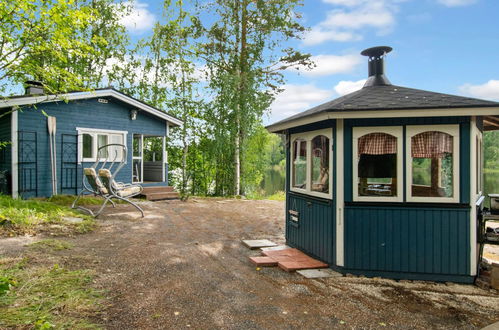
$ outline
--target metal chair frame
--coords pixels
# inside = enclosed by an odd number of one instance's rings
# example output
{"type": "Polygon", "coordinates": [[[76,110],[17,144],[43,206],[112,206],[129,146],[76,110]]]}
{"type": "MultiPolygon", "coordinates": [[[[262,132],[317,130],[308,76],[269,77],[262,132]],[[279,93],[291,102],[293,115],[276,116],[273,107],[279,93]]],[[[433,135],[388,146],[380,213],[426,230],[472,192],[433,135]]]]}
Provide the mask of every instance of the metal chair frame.
{"type": "Polygon", "coordinates": [[[122,144],[111,143],[100,147],[97,151],[97,155],[96,160],[90,168],[94,170],[97,176],[91,180],[95,182],[91,182],[85,172],[86,168],[84,169],[83,178],[83,187],[71,206],[74,209],[79,209],[88,213],[94,217],[98,217],[103,211],[108,202],[110,202],[114,208],[116,206],[112,199],[116,199],[124,201],[134,206],[137,210],[141,212],[142,217],[144,217],[144,212],[141,207],[128,198],[136,196],[142,192],[143,188],[141,185],[135,184],[127,184],[115,181],[115,177],[124,166],[127,158],[127,147],[122,144]],[[78,204],[78,202],[82,196],[91,194],[105,199],[99,209],[95,212],[78,204]],[[110,146],[120,147],[122,151],[121,159],[113,174],[111,171],[117,161],[119,154],[118,150],[115,150],[114,158],[107,169],[108,160],[107,153],[105,157],[99,157],[103,151],[109,152],[107,151],[110,146]],[[120,192],[131,187],[140,187],[137,192],[124,196],[120,196],[120,192]],[[112,176],[103,178],[98,175],[99,171],[104,169],[109,170],[112,176]],[[102,187],[99,187],[98,179],[102,187]]]}

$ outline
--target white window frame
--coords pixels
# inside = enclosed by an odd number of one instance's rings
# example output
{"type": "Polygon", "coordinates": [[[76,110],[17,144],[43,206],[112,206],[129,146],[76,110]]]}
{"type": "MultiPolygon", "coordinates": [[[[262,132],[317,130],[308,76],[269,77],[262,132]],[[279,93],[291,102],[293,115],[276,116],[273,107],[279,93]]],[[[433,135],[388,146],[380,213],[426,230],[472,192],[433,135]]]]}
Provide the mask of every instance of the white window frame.
{"type": "Polygon", "coordinates": [[[353,127],[352,132],[352,181],[353,201],[366,202],[403,202],[403,126],[372,126],[370,127],[353,127]],[[358,139],[370,133],[383,133],[391,135],[397,138],[397,158],[396,162],[397,166],[397,196],[360,196],[358,190],[358,139]]]}
{"type": "Polygon", "coordinates": [[[460,128],[458,124],[453,125],[444,125],[406,126],[406,156],[407,170],[406,175],[407,179],[406,190],[406,198],[408,202],[440,203],[458,203],[460,199],[459,192],[460,182],[459,178],[460,168],[459,169],[460,159],[459,149],[460,145],[460,128]],[[412,196],[412,158],[411,153],[412,145],[411,138],[416,135],[424,132],[428,132],[430,131],[436,131],[448,134],[453,137],[453,197],[416,197],[412,196]]]}
{"type": "MultiPolygon", "coordinates": [[[[113,130],[105,129],[85,128],[77,127],[76,129],[78,133],[78,163],[80,164],[83,162],[95,162],[97,157],[98,135],[108,135],[108,143],[110,143],[110,135],[122,135],[123,143],[126,147],[127,143],[127,137],[128,131],[113,130]],[[89,158],[83,158],[83,134],[91,135],[93,139],[92,142],[93,157],[89,158]]],[[[100,159],[102,160],[113,161],[109,158],[107,159],[100,159]]],[[[124,159],[125,163],[127,162],[127,159],[124,159]]]]}
{"type": "Polygon", "coordinates": [[[291,134],[290,157],[290,189],[291,191],[322,198],[332,199],[333,165],[333,149],[332,128],[327,128],[318,130],[303,132],[304,133],[291,134]],[[326,136],[329,140],[329,174],[329,186],[328,193],[324,193],[311,190],[312,175],[311,171],[312,165],[312,159],[311,142],[313,138],[321,135],[326,136]],[[298,139],[305,140],[306,146],[306,182],[305,189],[293,187],[293,179],[294,175],[293,170],[293,165],[294,143],[298,139]]]}

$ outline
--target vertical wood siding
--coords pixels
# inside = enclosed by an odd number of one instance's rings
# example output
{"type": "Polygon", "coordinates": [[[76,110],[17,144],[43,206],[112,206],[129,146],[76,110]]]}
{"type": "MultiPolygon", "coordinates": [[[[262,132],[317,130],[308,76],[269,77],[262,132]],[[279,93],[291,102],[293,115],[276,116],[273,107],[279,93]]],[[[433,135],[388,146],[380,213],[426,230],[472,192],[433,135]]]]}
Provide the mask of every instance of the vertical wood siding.
{"type": "MultiPolygon", "coordinates": [[[[11,114],[4,116],[0,118],[0,142],[11,142],[11,114]]],[[[10,170],[11,164],[11,150],[10,145],[4,148],[0,148],[0,171],[10,170]]],[[[3,113],[0,109],[0,115],[3,113]]]]}
{"type": "Polygon", "coordinates": [[[334,237],[335,225],[332,201],[324,201],[299,195],[292,194],[288,194],[289,209],[294,210],[299,212],[299,221],[296,223],[290,220],[290,216],[287,212],[286,236],[287,242],[291,245],[328,263],[333,265],[336,253],[334,237]]]}
{"type": "MultiPolygon", "coordinates": [[[[38,109],[25,109],[19,113],[19,130],[38,131],[38,196],[51,196],[50,158],[47,125],[46,117],[41,113],[42,108],[48,115],[57,117],[57,144],[58,160],[57,169],[60,173],[61,165],[60,160],[61,134],[77,134],[76,127],[128,131],[127,138],[128,156],[127,163],[121,170],[116,181],[132,182],[132,142],[133,134],[140,134],[166,136],[166,121],[139,110],[137,119],[132,121],[129,114],[130,106],[110,98],[108,103],[99,103],[97,99],[90,99],[66,102],[54,102],[38,105],[38,109]]],[[[82,168],[89,163],[79,164],[78,177],[79,190],[82,183],[82,168]]]]}
{"type": "Polygon", "coordinates": [[[456,275],[466,275],[470,273],[469,239],[469,219],[470,213],[469,209],[447,208],[430,208],[351,206],[345,208],[345,268],[361,270],[456,275]]]}

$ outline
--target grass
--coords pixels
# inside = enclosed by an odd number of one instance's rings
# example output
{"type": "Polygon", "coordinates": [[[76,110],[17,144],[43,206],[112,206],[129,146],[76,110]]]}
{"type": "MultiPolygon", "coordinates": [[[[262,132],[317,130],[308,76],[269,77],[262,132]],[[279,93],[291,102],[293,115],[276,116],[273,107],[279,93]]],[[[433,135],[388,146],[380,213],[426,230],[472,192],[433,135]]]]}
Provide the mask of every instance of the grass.
{"type": "Polygon", "coordinates": [[[70,208],[50,201],[36,200],[28,200],[14,199],[8,196],[0,196],[0,234],[12,236],[20,234],[32,234],[43,229],[43,225],[54,224],[59,225],[59,231],[67,233],[83,233],[91,230],[95,227],[95,222],[93,218],[70,208]],[[82,222],[74,224],[64,221],[63,217],[78,217],[83,219],[82,222]]]}
{"type": "Polygon", "coordinates": [[[50,267],[44,266],[31,267],[28,258],[16,259],[0,258],[0,328],[68,329],[95,329],[99,327],[89,320],[97,311],[102,298],[100,293],[90,287],[93,280],[93,274],[87,270],[69,270],[61,267],[57,264],[50,267]]]}
{"type": "Polygon", "coordinates": [[[269,200],[284,201],[285,199],[285,192],[283,191],[277,191],[277,192],[271,195],[266,195],[262,193],[257,192],[255,193],[249,194],[246,196],[248,199],[257,200],[269,200]]]}
{"type": "Polygon", "coordinates": [[[62,240],[52,239],[45,239],[29,244],[28,247],[35,250],[42,250],[42,251],[46,250],[59,251],[65,250],[73,248],[73,244],[62,240]]]}
{"type": "MultiPolygon", "coordinates": [[[[76,197],[73,195],[55,195],[46,199],[39,199],[41,200],[50,202],[57,205],[64,206],[71,206],[76,197]]],[[[101,205],[104,199],[97,197],[89,196],[85,196],[79,199],[78,205],[101,205]]],[[[126,204],[126,202],[116,199],[112,200],[117,204],[126,204]]]]}

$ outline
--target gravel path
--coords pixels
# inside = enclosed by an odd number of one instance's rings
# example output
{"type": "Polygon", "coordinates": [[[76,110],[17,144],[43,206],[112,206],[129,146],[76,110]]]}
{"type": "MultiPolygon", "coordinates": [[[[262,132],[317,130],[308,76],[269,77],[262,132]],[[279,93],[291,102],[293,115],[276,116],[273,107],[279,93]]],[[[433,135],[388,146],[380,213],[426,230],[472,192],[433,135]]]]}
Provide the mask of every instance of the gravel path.
{"type": "Polygon", "coordinates": [[[494,291],[486,291],[470,285],[442,284],[419,282],[398,282],[390,280],[347,277],[311,280],[273,268],[256,269],[248,260],[248,256],[260,254],[246,248],[240,243],[241,239],[270,239],[283,244],[284,202],[263,201],[196,199],[185,202],[175,201],[145,202],[146,218],[141,220],[134,211],[125,205],[118,205],[117,209],[109,208],[96,232],[69,239],[76,247],[62,254],[65,266],[96,269],[97,275],[95,285],[107,292],[107,306],[94,320],[109,329],[187,329],[266,329],[387,328],[449,329],[454,328],[478,328],[499,320],[499,295],[494,291]]]}

